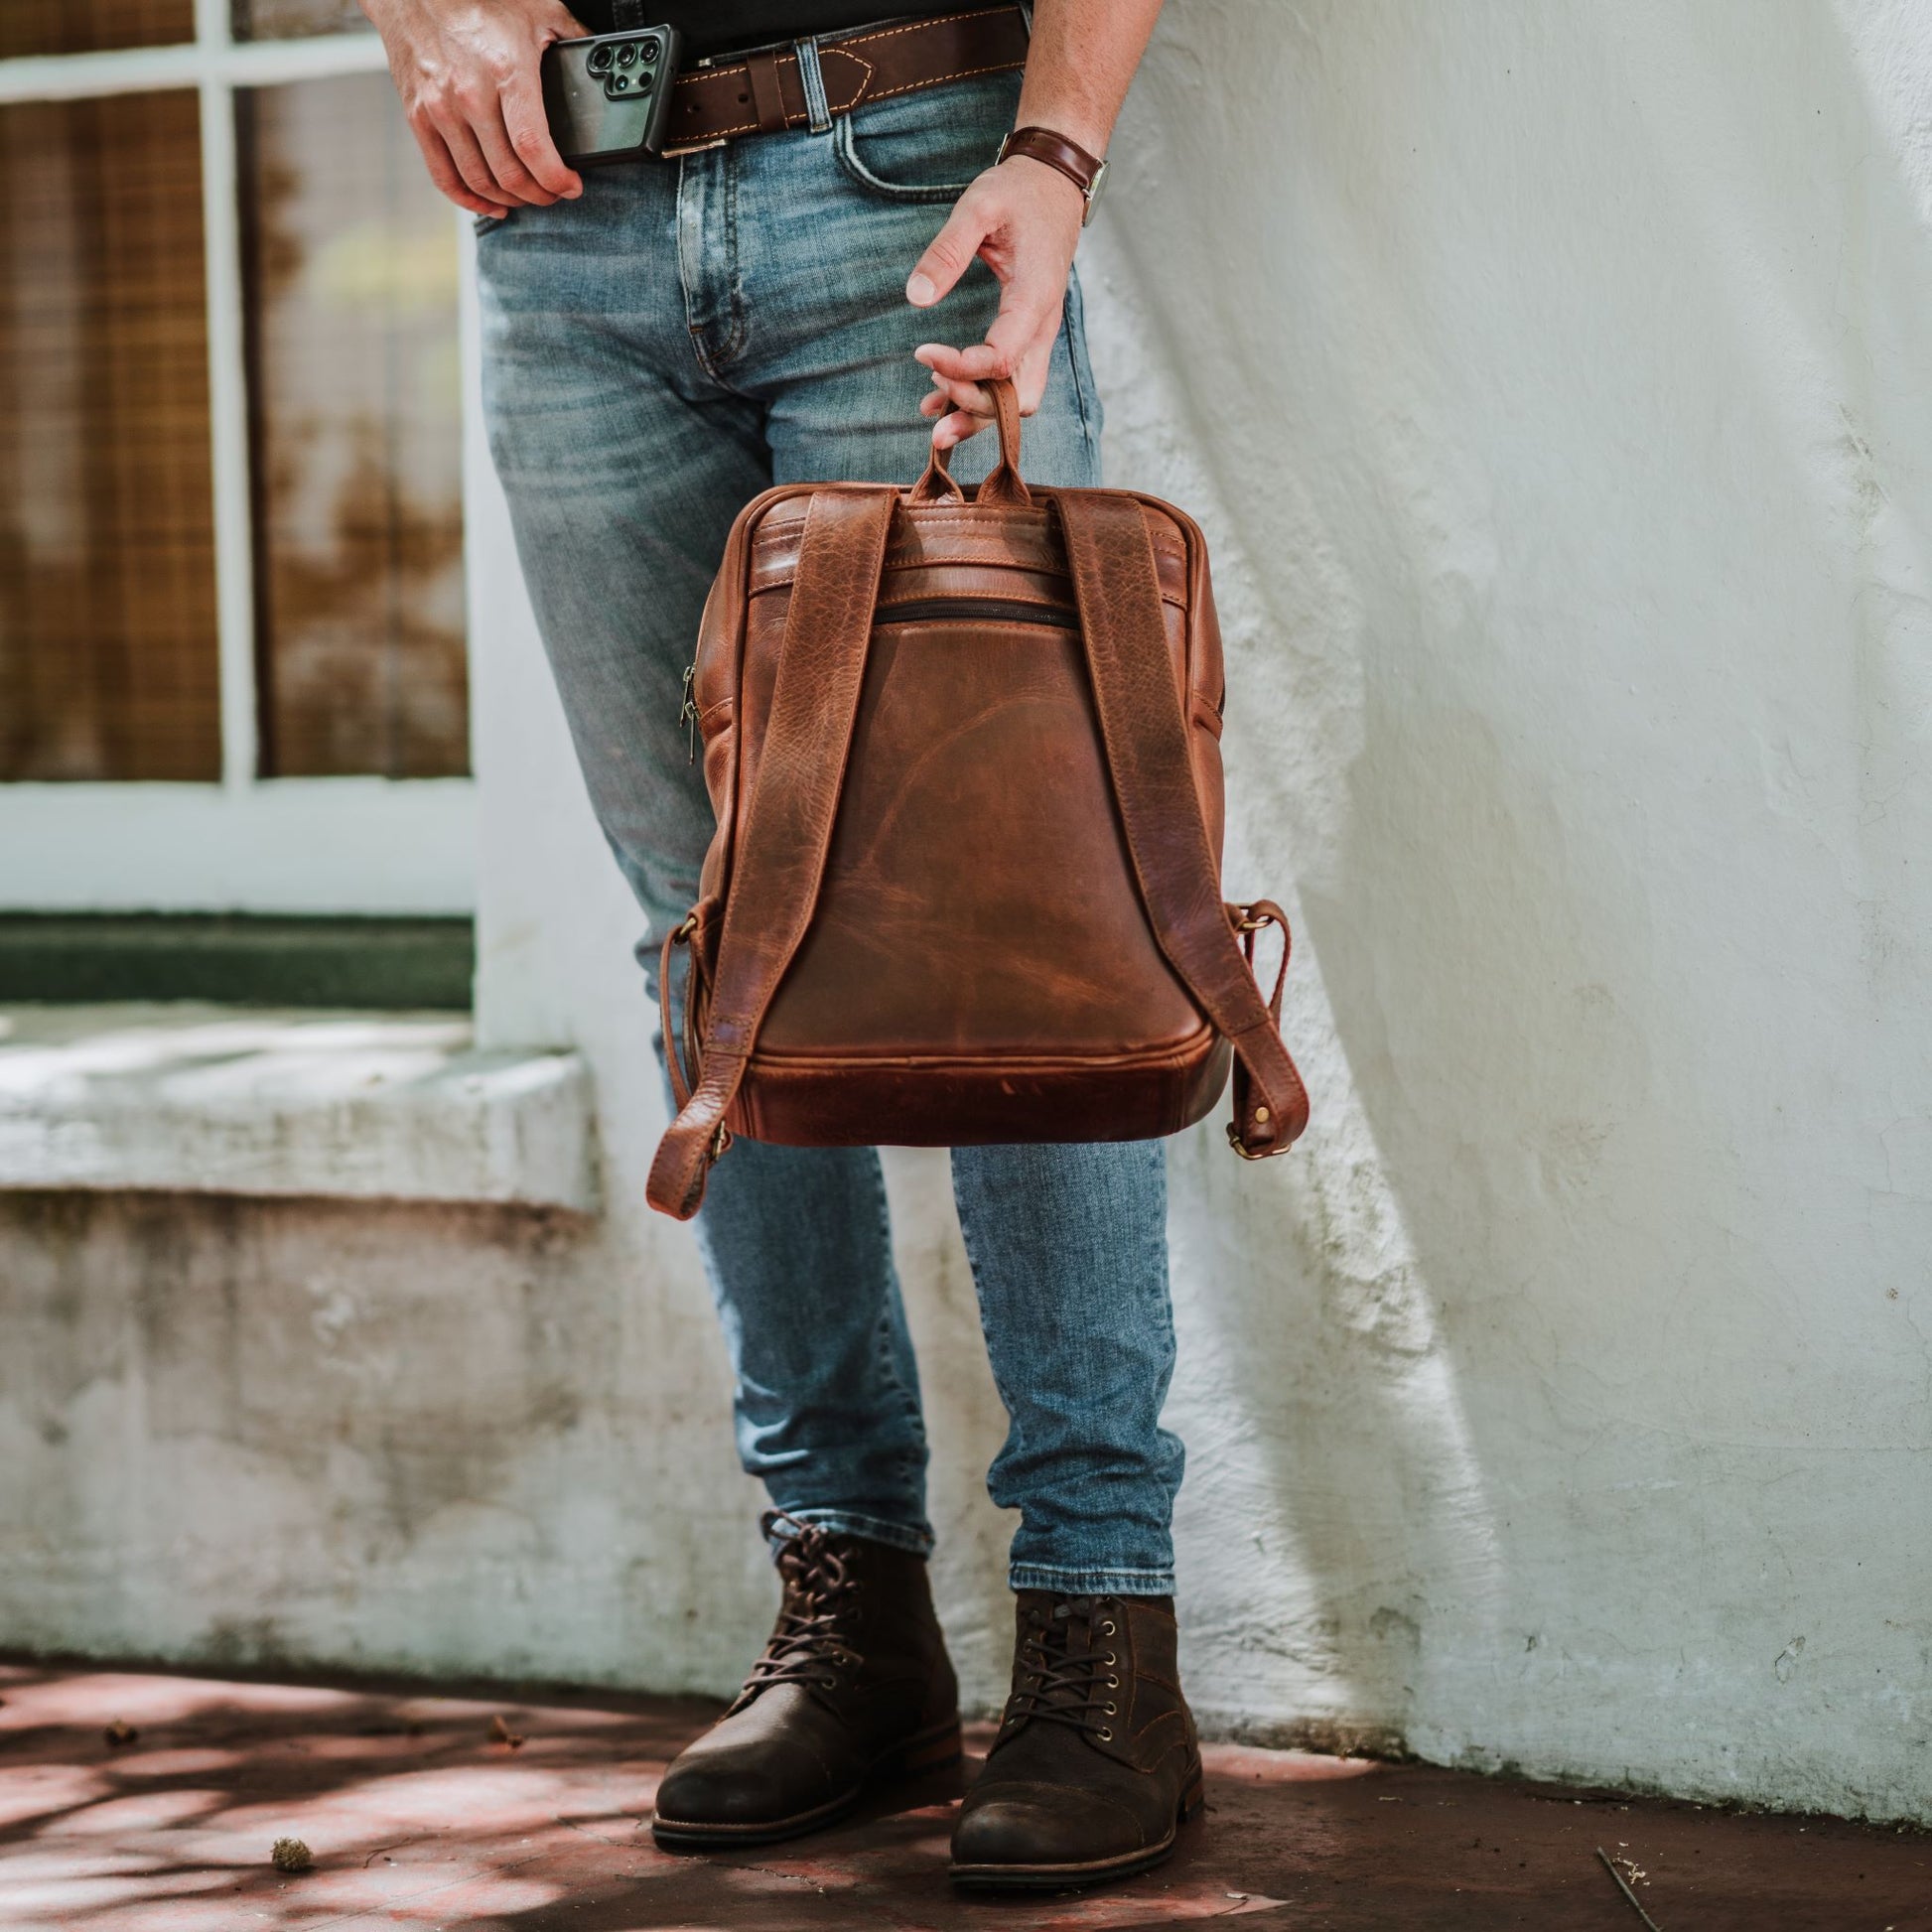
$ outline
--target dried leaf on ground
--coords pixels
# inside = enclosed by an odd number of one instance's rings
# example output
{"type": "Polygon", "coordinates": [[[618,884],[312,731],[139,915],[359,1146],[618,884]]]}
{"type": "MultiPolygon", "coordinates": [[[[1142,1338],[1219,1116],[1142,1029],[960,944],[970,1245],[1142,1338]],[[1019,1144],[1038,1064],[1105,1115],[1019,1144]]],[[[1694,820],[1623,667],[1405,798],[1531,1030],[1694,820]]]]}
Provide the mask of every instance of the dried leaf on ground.
{"type": "Polygon", "coordinates": [[[117,1748],[129,1745],[137,1741],[140,1734],[136,1727],[117,1718],[105,1726],[103,1733],[104,1740],[110,1747],[117,1748]]]}
{"type": "Polygon", "coordinates": [[[276,1869],[289,1873],[304,1873],[314,1867],[314,1856],[305,1841],[292,1837],[283,1837],[274,1842],[271,1852],[271,1862],[276,1869]]]}
{"type": "Polygon", "coordinates": [[[492,1717],[489,1727],[489,1734],[492,1740],[505,1744],[512,1750],[520,1748],[526,1740],[523,1734],[512,1731],[502,1716],[499,1714],[492,1717]]]}

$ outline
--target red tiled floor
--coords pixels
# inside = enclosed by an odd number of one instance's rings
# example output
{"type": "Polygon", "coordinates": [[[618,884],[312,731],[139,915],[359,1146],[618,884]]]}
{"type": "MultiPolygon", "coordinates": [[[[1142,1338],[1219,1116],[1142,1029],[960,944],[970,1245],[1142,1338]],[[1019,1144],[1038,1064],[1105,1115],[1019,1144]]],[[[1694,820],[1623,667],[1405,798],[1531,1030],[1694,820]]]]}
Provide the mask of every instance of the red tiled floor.
{"type": "Polygon", "coordinates": [[[1043,1898],[956,1899],[942,1874],[957,1775],[932,1779],[812,1840],[716,1859],[669,1858],[652,1847],[646,1825],[654,1782],[669,1754],[709,1714],[705,1705],[589,1694],[513,1703],[347,1686],[266,1684],[15,1666],[0,1668],[0,1926],[15,1932],[229,1932],[229,1928],[487,1928],[489,1932],[667,1932],[747,1928],[1099,1932],[1238,1917],[1315,1932],[1642,1932],[1642,1922],[1593,1856],[1597,1845],[1642,1869],[1642,1906],[1666,1932],[1932,1932],[1932,1838],[1915,1833],[1587,1796],[1438,1771],[1227,1746],[1209,1752],[1209,1813],[1167,1868],[1107,1891],[1043,1898]],[[316,1869],[291,1878],[270,1867],[270,1845],[286,1835],[312,1847],[316,1869]],[[526,1740],[515,1749],[489,1735],[496,1715],[526,1740]],[[118,1719],[140,1734],[117,1749],[102,1734],[118,1719]]]}

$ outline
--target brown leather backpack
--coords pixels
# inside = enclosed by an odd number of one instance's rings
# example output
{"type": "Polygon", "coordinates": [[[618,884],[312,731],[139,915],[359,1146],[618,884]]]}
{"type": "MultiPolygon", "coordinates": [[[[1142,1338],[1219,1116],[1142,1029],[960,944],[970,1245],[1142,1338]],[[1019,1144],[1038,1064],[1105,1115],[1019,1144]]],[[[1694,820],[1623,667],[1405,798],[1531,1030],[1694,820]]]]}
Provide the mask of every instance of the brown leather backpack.
{"type": "Polygon", "coordinates": [[[765,490],[738,516],[702,620],[692,698],[717,821],[695,909],[666,943],[659,988],[678,1112],[657,1153],[646,1190],[654,1208],[688,1219],[733,1133],[793,1145],[1071,1142],[1168,1136],[1209,1112],[1237,1061],[1231,1144],[1249,1159],[1283,1152],[1307,1124],[1308,1096],[1278,1032],[1288,928],[1273,902],[1224,906],[1220,893],[1222,660],[1203,538],[1190,518],[1156,498],[1119,490],[1030,489],[1019,475],[1019,412],[1011,385],[995,384],[1002,459],[976,491],[962,490],[937,458],[914,486],[796,484],[765,490]],[[1252,970],[1256,931],[1282,924],[1282,968],[1265,1003],[1252,970]],[[669,989],[677,945],[691,952],[681,1046],[672,1029],[669,989]]]}

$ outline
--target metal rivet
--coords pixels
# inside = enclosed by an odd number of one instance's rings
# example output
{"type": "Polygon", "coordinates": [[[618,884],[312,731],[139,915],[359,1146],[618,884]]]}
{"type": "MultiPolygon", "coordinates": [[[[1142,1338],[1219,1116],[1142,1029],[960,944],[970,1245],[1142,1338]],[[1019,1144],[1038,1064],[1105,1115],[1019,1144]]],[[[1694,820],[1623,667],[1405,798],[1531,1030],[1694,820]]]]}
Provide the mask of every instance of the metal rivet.
{"type": "Polygon", "coordinates": [[[1253,1118],[1258,1123],[1266,1123],[1272,1118],[1271,1111],[1267,1105],[1255,1108],[1253,1118]]]}

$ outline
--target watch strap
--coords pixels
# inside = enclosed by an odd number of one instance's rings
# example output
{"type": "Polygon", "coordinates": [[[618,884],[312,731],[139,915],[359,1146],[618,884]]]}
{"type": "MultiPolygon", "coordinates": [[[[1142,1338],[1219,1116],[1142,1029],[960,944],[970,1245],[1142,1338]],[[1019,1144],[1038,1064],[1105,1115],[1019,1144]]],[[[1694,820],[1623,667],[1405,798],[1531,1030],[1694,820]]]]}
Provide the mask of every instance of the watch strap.
{"type": "Polygon", "coordinates": [[[1086,204],[1086,219],[1090,219],[1098,191],[1108,164],[1062,134],[1039,126],[1026,126],[1010,132],[1003,140],[997,161],[1002,162],[1017,155],[1032,159],[1059,172],[1079,189],[1086,204]]]}

